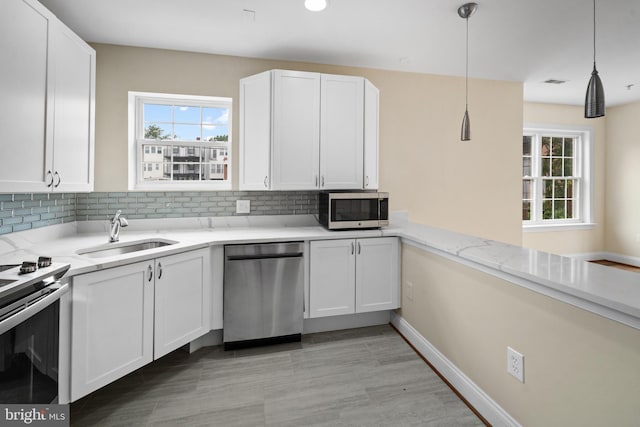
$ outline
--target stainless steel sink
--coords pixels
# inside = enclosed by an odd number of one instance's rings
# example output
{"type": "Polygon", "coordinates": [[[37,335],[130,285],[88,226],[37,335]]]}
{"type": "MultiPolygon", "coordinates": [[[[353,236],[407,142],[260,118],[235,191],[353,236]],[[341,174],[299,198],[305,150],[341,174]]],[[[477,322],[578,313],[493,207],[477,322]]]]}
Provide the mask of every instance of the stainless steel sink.
{"type": "Polygon", "coordinates": [[[135,252],[147,250],[170,245],[177,243],[176,241],[156,239],[154,240],[148,240],[132,242],[127,242],[104,245],[97,247],[83,249],[76,252],[77,254],[86,256],[92,258],[99,258],[115,256],[135,252]]]}

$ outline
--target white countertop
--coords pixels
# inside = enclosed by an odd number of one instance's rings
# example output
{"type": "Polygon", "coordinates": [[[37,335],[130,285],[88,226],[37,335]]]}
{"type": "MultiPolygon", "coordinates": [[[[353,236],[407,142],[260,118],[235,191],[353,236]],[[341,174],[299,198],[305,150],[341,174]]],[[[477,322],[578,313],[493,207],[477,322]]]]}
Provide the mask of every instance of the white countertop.
{"type": "Polygon", "coordinates": [[[384,229],[383,235],[399,236],[407,243],[448,257],[532,290],[584,309],[640,330],[640,274],[587,262],[582,260],[521,247],[400,220],[393,222],[392,226],[384,229]]]}
{"type": "Polygon", "coordinates": [[[442,255],[497,276],[516,284],[633,327],[640,330],[640,275],[575,259],[466,235],[406,221],[406,215],[399,214],[392,217],[392,225],[382,230],[329,231],[318,225],[313,216],[285,216],[163,219],[157,220],[129,220],[130,226],[121,230],[120,243],[157,239],[174,240],[176,244],[112,257],[92,258],[76,254],[79,250],[107,245],[108,227],[107,221],[88,221],[53,226],[0,236],[0,264],[19,263],[26,260],[36,260],[38,256],[51,256],[55,262],[71,263],[67,277],[214,245],[285,241],[296,241],[385,236],[400,236],[404,242],[442,255]]]}

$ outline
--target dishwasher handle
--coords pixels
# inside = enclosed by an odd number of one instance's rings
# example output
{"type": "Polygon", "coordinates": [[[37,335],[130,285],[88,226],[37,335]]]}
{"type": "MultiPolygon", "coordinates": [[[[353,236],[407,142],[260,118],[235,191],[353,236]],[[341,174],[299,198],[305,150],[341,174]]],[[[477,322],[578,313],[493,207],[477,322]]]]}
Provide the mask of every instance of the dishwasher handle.
{"type": "Polygon", "coordinates": [[[304,254],[302,253],[296,252],[294,253],[267,254],[243,255],[230,255],[226,256],[226,260],[229,261],[254,260],[267,259],[294,258],[302,258],[304,254]]]}

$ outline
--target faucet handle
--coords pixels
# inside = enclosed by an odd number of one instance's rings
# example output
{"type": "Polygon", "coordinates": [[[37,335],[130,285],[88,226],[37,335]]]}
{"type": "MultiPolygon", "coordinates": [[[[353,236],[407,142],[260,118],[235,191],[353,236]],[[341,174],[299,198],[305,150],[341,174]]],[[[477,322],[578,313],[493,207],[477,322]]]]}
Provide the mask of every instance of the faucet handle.
{"type": "Polygon", "coordinates": [[[123,227],[127,227],[129,225],[127,219],[123,217],[121,217],[119,218],[120,226],[123,227]]]}

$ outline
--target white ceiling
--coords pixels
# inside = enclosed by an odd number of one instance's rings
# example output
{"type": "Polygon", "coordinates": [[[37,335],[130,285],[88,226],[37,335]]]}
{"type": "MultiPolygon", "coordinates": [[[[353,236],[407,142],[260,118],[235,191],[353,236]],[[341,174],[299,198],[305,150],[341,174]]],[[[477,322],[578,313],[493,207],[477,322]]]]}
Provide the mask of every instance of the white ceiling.
{"type": "MultiPolygon", "coordinates": [[[[464,1],[442,0],[328,0],[328,6],[323,12],[308,12],[302,0],[40,0],[86,41],[233,55],[460,76],[464,75],[465,22],[455,12],[464,1]]],[[[526,101],[582,105],[592,67],[593,9],[591,0],[478,0],[478,11],[469,20],[470,42],[470,77],[524,82],[524,97],[526,101]],[[554,85],[542,83],[549,78],[567,80],[566,84],[554,85]]],[[[597,5],[597,66],[605,88],[607,105],[612,106],[640,100],[640,0],[600,0],[597,5]]]]}

